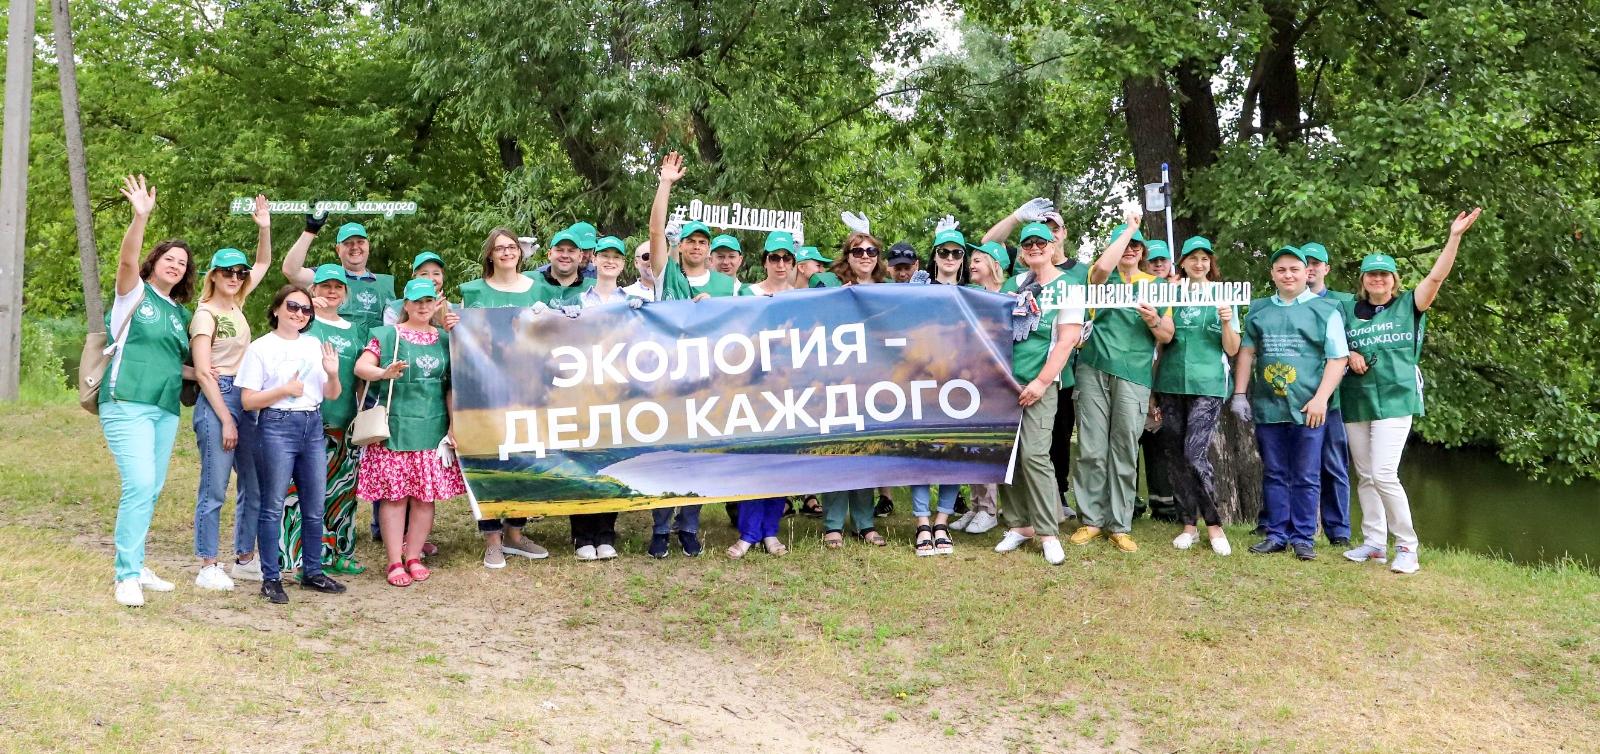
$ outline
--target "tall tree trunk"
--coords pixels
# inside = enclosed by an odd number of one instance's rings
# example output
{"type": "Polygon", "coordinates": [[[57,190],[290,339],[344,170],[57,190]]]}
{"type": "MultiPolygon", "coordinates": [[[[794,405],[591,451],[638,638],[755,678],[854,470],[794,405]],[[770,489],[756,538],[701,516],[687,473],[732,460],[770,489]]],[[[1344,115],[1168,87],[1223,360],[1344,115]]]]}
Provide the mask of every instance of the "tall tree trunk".
{"type": "Polygon", "coordinates": [[[89,191],[77,85],[71,19],[67,0],[52,0],[51,5],[57,54],[65,140],[79,254],[80,274],[89,333],[104,330],[104,311],[89,191]]]}
{"type": "Polygon", "coordinates": [[[34,49],[35,0],[12,0],[9,12],[3,118],[3,135],[0,139],[0,401],[14,401],[19,395],[21,330],[26,220],[26,199],[31,121],[31,101],[34,49]]]}
{"type": "MultiPolygon", "coordinates": [[[[1167,163],[1174,199],[1183,196],[1183,169],[1178,151],[1172,112],[1172,95],[1163,75],[1125,78],[1122,85],[1127,126],[1135,160],[1135,171],[1142,197],[1142,185],[1161,182],[1161,166],[1167,163]]],[[[1164,219],[1156,223],[1153,218],[1142,229],[1146,238],[1161,238],[1173,245],[1172,239],[1167,239],[1164,219]]],[[[1180,238],[1191,234],[1192,226],[1180,228],[1174,217],[1174,234],[1180,238]]]]}
{"type": "Polygon", "coordinates": [[[1270,35],[1263,53],[1259,102],[1262,132],[1273,137],[1280,145],[1286,145],[1299,138],[1301,122],[1301,101],[1295,50],[1300,31],[1297,25],[1294,4],[1285,0],[1269,0],[1264,6],[1269,18],[1270,35]]]}
{"type": "Polygon", "coordinates": [[[1222,143],[1218,114],[1210,80],[1213,66],[1206,66],[1196,59],[1186,59],[1176,69],[1174,75],[1178,88],[1179,133],[1183,149],[1184,166],[1189,170],[1200,171],[1216,162],[1222,143]]]}

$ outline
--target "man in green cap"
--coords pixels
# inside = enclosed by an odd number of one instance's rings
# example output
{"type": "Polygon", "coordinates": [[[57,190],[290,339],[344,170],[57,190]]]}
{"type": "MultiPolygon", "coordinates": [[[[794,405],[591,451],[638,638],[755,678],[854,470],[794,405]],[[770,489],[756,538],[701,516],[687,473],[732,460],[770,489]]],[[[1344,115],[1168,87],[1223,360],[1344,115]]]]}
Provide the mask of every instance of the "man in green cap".
{"type": "Polygon", "coordinates": [[[827,268],[833,263],[832,259],[823,257],[816,246],[802,246],[796,256],[797,286],[801,288],[820,287],[840,287],[841,281],[827,268]]]}
{"type": "Polygon", "coordinates": [[[524,272],[524,276],[533,280],[537,300],[548,306],[574,306],[579,305],[582,294],[593,287],[594,279],[582,276],[585,254],[593,251],[597,242],[596,233],[592,225],[580,221],[555,234],[552,238],[548,252],[549,260],[548,268],[524,272]]]}
{"type": "Polygon", "coordinates": [[[1167,242],[1159,239],[1150,239],[1146,244],[1144,271],[1163,281],[1175,282],[1177,277],[1170,248],[1167,242]]]}
{"type": "MultiPolygon", "coordinates": [[[[367,230],[361,223],[349,222],[339,227],[336,236],[336,248],[339,261],[344,270],[348,294],[339,314],[352,323],[361,337],[370,328],[382,325],[384,308],[395,298],[395,282],[393,276],[369,272],[370,247],[367,230]]],[[[313,284],[314,272],[305,267],[306,254],[328,218],[324,213],[305,215],[305,230],[287,252],[281,268],[287,279],[297,286],[308,287],[313,284]]]]}
{"type": "Polygon", "coordinates": [[[720,234],[712,239],[710,249],[712,269],[734,279],[735,295],[743,286],[737,278],[737,274],[744,261],[744,257],[741,245],[737,238],[728,234],[720,234]]]}
{"type": "Polygon", "coordinates": [[[1245,319],[1230,408],[1242,420],[1254,421],[1259,452],[1263,462],[1263,497],[1267,531],[1264,539],[1249,549],[1252,553],[1267,554],[1292,549],[1297,559],[1315,559],[1314,542],[1321,496],[1322,460],[1332,397],[1337,390],[1349,358],[1341,306],[1307,289],[1306,254],[1294,246],[1283,246],[1271,258],[1275,295],[1253,301],[1245,319]]]}
{"type": "MultiPolygon", "coordinates": [[[[1323,463],[1321,483],[1321,518],[1323,533],[1332,546],[1349,546],[1352,528],[1349,513],[1350,486],[1348,477],[1349,461],[1348,439],[1344,428],[1340,395],[1336,390],[1330,406],[1327,432],[1323,445],[1323,463]]],[[[1299,247],[1306,259],[1308,290],[1342,306],[1355,302],[1354,294],[1333,290],[1325,284],[1330,268],[1329,252],[1321,243],[1307,242],[1299,247]]]]}

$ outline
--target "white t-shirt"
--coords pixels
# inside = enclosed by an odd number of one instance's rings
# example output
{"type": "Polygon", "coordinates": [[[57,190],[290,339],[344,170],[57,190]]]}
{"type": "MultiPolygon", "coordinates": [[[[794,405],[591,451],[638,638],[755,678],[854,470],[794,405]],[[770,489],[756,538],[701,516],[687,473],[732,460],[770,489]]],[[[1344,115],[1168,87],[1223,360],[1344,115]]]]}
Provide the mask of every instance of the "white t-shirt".
{"type": "Polygon", "coordinates": [[[648,302],[655,302],[655,292],[653,288],[647,287],[641,282],[637,282],[623,287],[622,291],[629,296],[636,297],[648,302]]]}
{"type": "MultiPolygon", "coordinates": [[[[126,294],[116,293],[113,286],[114,298],[107,335],[108,341],[116,339],[123,334],[123,328],[133,314],[136,307],[141,304],[145,291],[146,283],[141,279],[138,285],[126,294]]],[[[120,372],[121,360],[121,352],[120,347],[113,358],[112,369],[109,382],[114,384],[120,372]]],[[[177,305],[171,298],[156,291],[152,286],[150,290],[169,304],[177,305]]]]}
{"type": "Polygon", "coordinates": [[[271,408],[283,410],[310,410],[318,408],[323,399],[323,392],[327,379],[322,367],[322,343],[316,338],[305,333],[292,340],[286,340],[272,331],[253,342],[248,348],[234,384],[244,389],[259,391],[271,390],[296,379],[303,383],[303,394],[298,397],[285,397],[272,404],[271,408]]]}

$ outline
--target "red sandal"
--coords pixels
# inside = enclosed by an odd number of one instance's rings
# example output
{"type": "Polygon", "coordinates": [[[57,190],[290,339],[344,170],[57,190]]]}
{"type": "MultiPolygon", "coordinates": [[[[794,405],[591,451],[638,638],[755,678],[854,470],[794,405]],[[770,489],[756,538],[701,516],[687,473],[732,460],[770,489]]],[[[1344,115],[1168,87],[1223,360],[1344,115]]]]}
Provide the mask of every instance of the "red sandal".
{"type": "Polygon", "coordinates": [[[413,559],[406,562],[405,567],[409,574],[412,580],[418,582],[427,580],[431,576],[431,571],[423,565],[419,559],[413,559]]]}
{"type": "Polygon", "coordinates": [[[411,585],[413,581],[412,577],[407,573],[404,565],[400,563],[391,563],[388,567],[386,580],[391,585],[397,587],[405,587],[411,585]]]}

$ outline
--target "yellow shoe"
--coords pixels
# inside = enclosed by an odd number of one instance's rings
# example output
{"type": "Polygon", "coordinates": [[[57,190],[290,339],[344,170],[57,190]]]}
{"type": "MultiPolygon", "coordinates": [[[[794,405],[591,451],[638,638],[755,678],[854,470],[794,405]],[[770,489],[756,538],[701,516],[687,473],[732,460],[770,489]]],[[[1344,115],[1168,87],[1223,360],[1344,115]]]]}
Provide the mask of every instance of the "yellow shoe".
{"type": "Polygon", "coordinates": [[[1138,546],[1128,533],[1114,533],[1109,536],[1110,542],[1118,549],[1126,553],[1133,553],[1138,550],[1138,546]]]}
{"type": "Polygon", "coordinates": [[[1070,543],[1076,545],[1084,545],[1088,543],[1101,535],[1101,530],[1094,527],[1082,526],[1075,531],[1069,538],[1070,543]]]}

